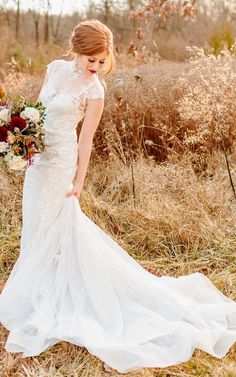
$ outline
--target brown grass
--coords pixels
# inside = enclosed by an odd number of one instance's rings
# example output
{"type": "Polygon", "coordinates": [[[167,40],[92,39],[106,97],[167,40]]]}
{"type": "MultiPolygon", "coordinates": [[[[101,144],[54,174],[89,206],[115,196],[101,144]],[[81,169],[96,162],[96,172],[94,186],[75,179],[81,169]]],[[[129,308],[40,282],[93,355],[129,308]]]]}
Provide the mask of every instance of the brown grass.
{"type": "MultiPolygon", "coordinates": [[[[184,142],[194,119],[195,136],[200,136],[203,110],[203,103],[199,109],[195,102],[187,101],[190,118],[182,118],[184,98],[188,99],[195,87],[192,82],[193,68],[197,66],[195,77],[201,89],[204,63],[201,57],[197,64],[161,62],[157,65],[141,66],[132,69],[128,67],[117,71],[110,79],[106,102],[106,107],[101,124],[97,132],[90,164],[80,202],[84,212],[115,240],[144,267],[156,275],[178,276],[196,271],[204,273],[220,290],[231,298],[236,299],[236,262],[235,258],[236,234],[235,216],[236,212],[236,203],[229,181],[223,155],[219,144],[215,143],[213,137],[197,144],[196,149],[184,142]],[[183,71],[185,75],[185,81],[180,85],[179,77],[183,71]],[[203,157],[204,163],[200,163],[196,170],[196,162],[203,157]],[[210,142],[213,148],[207,148],[210,142]]],[[[62,342],[37,357],[21,359],[19,355],[7,354],[4,349],[7,331],[1,326],[1,376],[49,376],[122,376],[115,371],[105,372],[101,361],[88,353],[86,349],[62,342]]],[[[0,253],[0,281],[2,288],[18,255],[21,224],[21,201],[23,177],[16,177],[6,172],[2,166],[0,180],[0,234],[1,238],[0,253]]],[[[195,351],[193,358],[187,363],[163,369],[155,368],[146,368],[125,375],[130,376],[174,376],[182,377],[203,376],[226,377],[235,375],[235,345],[224,359],[217,359],[199,350],[195,351]]],[[[234,182],[236,182],[236,172],[232,168],[235,164],[236,154],[233,128],[228,135],[228,152],[234,182]]],[[[217,77],[217,62],[207,60],[215,83],[215,87],[219,88],[217,77]]],[[[42,78],[38,77],[33,93],[27,93],[26,86],[22,87],[26,95],[35,98],[42,78]]],[[[224,104],[229,103],[234,110],[234,98],[230,98],[227,91],[223,92],[224,104]]],[[[230,56],[225,64],[232,61],[230,56]]]]}

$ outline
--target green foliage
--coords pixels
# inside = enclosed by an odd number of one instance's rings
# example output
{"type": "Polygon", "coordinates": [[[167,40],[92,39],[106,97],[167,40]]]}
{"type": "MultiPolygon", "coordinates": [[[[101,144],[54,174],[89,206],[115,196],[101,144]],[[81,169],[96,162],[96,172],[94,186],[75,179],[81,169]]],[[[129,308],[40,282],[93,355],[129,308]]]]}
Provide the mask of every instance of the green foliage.
{"type": "Polygon", "coordinates": [[[230,25],[229,25],[227,21],[223,21],[218,29],[214,29],[212,36],[208,42],[210,46],[212,49],[212,53],[215,55],[219,55],[222,49],[226,49],[230,50],[233,46],[235,41],[235,38],[232,30],[230,25]]]}

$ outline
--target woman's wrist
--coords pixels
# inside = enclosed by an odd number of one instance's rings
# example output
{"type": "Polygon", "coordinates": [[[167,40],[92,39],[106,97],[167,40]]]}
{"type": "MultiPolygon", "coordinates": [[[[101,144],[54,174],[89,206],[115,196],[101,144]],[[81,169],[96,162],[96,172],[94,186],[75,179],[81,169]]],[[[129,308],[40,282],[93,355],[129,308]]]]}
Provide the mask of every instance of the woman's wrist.
{"type": "Polygon", "coordinates": [[[79,185],[81,188],[83,186],[83,182],[80,177],[77,177],[75,180],[75,184],[79,185]]]}

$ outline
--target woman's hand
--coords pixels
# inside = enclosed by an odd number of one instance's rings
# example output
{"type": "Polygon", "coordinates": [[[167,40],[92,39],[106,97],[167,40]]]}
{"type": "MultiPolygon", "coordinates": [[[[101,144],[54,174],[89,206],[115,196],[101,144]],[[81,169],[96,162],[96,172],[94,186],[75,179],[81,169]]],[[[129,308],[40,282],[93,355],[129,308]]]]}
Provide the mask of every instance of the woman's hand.
{"type": "Polygon", "coordinates": [[[67,192],[66,197],[68,197],[74,195],[79,199],[82,188],[82,185],[80,183],[76,182],[73,185],[73,189],[72,187],[71,191],[67,192]]]}

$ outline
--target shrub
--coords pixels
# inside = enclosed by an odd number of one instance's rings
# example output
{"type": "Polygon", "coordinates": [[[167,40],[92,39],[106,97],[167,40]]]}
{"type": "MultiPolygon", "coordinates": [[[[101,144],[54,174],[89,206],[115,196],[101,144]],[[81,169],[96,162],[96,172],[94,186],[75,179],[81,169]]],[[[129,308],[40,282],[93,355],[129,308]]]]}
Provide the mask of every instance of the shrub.
{"type": "Polygon", "coordinates": [[[235,40],[235,38],[232,30],[230,25],[229,25],[227,21],[223,21],[218,29],[216,28],[215,28],[209,41],[208,40],[209,45],[212,49],[213,54],[217,55],[220,54],[221,50],[224,49],[228,49],[230,50],[234,44],[235,40]]]}

